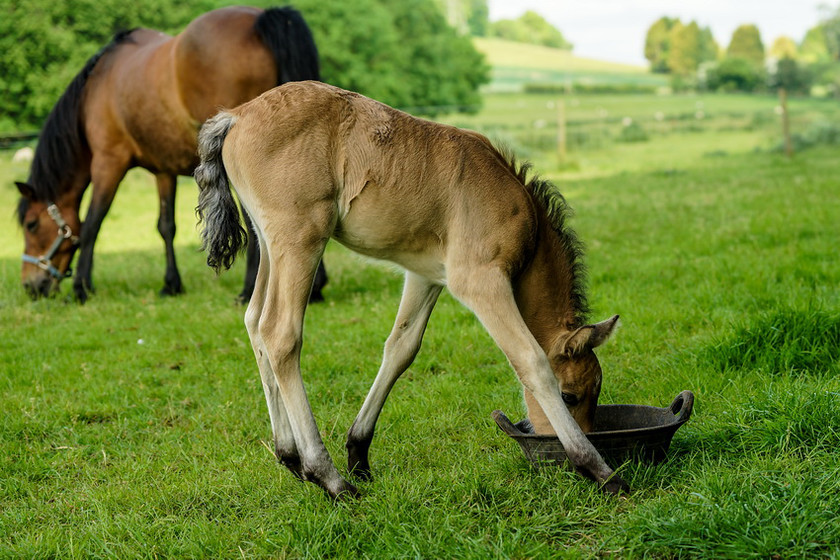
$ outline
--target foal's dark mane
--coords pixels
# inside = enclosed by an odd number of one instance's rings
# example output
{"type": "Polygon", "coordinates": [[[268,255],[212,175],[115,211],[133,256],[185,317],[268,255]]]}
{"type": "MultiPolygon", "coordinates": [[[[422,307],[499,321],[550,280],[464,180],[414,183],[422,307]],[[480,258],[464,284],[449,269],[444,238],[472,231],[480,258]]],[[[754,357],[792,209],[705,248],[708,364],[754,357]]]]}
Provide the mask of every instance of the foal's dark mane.
{"type": "Polygon", "coordinates": [[[584,252],[583,244],[572,229],[566,223],[566,219],[574,214],[557,186],[535,174],[528,177],[532,168],[530,161],[519,164],[510,152],[501,152],[511,171],[532,195],[534,199],[543,210],[552,229],[556,234],[563,249],[563,255],[572,279],[570,290],[570,298],[574,313],[576,326],[581,326],[585,324],[590,311],[586,293],[586,281],[587,271],[582,259],[584,252]]]}
{"type": "MultiPolygon", "coordinates": [[[[81,156],[86,143],[80,120],[80,110],[86,84],[96,64],[116,46],[129,40],[133,30],[118,32],[111,41],[90,58],[82,69],[74,78],[51,111],[41,131],[30,170],[28,182],[37,200],[46,201],[54,201],[58,194],[57,189],[62,177],[70,173],[81,156]]],[[[29,205],[28,198],[21,198],[17,210],[18,220],[21,225],[29,205]]]]}

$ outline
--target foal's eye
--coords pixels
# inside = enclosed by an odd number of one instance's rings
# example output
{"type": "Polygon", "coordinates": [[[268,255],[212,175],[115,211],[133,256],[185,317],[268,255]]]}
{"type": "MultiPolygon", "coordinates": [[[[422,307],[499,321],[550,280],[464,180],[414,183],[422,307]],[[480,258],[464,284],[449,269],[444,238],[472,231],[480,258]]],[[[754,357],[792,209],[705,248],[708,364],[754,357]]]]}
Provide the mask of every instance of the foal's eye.
{"type": "Polygon", "coordinates": [[[25,228],[31,233],[33,233],[37,230],[38,226],[38,220],[35,220],[28,222],[25,224],[25,228]]]}
{"type": "Polygon", "coordinates": [[[578,404],[580,399],[576,395],[569,393],[561,392],[561,396],[564,403],[570,406],[574,406],[578,404]]]}

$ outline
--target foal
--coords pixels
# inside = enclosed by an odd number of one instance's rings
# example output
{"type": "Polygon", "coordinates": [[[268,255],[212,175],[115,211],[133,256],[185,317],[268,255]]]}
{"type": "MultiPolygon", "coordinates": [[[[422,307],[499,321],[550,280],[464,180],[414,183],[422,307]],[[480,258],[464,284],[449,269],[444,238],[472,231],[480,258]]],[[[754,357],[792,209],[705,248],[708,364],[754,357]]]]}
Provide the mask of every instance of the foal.
{"type": "Polygon", "coordinates": [[[349,469],[362,478],[370,477],[368,452],[377,419],[391,387],[416,357],[432,309],[444,286],[475,313],[507,357],[523,385],[535,425],[541,419],[557,434],[573,464],[613,493],[628,489],[626,483],[609,468],[582,432],[591,428],[602,372],[593,350],[611,335],[618,317],[593,325],[583,325],[584,305],[578,243],[563,223],[565,203],[551,183],[525,180],[526,175],[479,134],[421,120],[354,93],[316,82],[295,82],[278,87],[233,110],[217,114],[203,126],[199,136],[200,167],[195,171],[200,190],[198,208],[210,267],[229,267],[246,239],[228,181],[232,183],[245,210],[251,215],[259,242],[260,269],[245,321],[262,379],[273,430],[276,457],[298,477],[318,484],[333,497],[358,492],[337,471],[320,437],[301,379],[300,358],[304,314],[317,265],[330,237],[360,254],[396,263],[406,270],[404,291],[393,329],[386,342],[381,367],[347,438],[349,469]]]}

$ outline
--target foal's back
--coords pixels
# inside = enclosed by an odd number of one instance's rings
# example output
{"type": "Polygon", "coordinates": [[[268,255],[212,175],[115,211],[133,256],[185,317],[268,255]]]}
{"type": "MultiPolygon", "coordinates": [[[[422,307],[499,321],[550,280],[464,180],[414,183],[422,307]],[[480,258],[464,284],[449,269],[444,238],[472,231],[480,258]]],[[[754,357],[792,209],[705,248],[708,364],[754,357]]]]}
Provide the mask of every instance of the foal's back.
{"type": "Polygon", "coordinates": [[[534,203],[507,163],[486,138],[476,133],[419,119],[368,98],[318,82],[294,82],[279,87],[230,112],[237,117],[224,145],[224,163],[248,210],[257,214],[257,220],[269,225],[275,218],[271,213],[276,204],[308,204],[329,199],[334,215],[333,237],[356,252],[393,262],[435,281],[445,283],[448,270],[454,263],[468,265],[502,260],[514,269],[533,243],[536,225],[534,203]]]}

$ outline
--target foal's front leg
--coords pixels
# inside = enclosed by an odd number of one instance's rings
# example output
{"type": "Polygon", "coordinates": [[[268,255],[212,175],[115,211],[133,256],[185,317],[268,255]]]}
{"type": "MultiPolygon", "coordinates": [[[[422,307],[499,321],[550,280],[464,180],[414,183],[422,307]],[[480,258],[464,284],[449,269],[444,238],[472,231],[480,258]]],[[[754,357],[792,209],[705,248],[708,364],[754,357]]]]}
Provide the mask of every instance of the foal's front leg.
{"type": "Polygon", "coordinates": [[[426,278],[407,272],[401,301],[394,326],[385,344],[384,354],[380,369],[359,413],[348,433],[346,446],[348,454],[348,467],[352,473],[365,479],[370,478],[370,467],[368,457],[368,450],[373,437],[376,423],[385,401],[392,387],[401,374],[410,366],[419,350],[428,320],[443,286],[429,282],[426,278]]]}
{"type": "Polygon", "coordinates": [[[557,382],[545,353],[534,338],[521,316],[514,297],[510,281],[497,267],[489,265],[482,268],[450,271],[449,287],[452,294],[471,308],[507,357],[523,385],[532,393],[547,416],[571,462],[581,471],[592,476],[607,492],[616,493],[629,490],[629,486],[608,466],[592,444],[586,437],[563,402],[557,382]]]}

